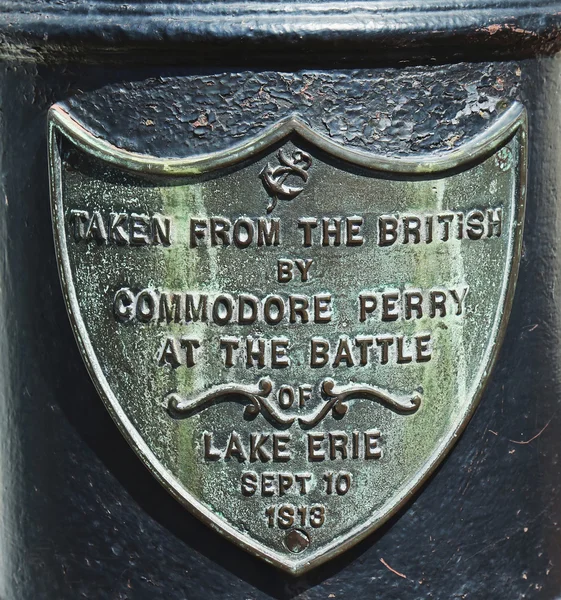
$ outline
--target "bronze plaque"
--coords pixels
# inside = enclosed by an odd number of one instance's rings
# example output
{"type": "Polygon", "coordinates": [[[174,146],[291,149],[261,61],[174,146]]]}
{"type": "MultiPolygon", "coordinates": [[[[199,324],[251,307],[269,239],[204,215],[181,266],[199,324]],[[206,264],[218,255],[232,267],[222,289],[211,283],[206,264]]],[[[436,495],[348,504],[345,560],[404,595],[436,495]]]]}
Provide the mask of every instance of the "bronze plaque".
{"type": "Polygon", "coordinates": [[[397,157],[375,155],[338,145],[295,118],[281,121],[258,137],[216,154],[170,159],[129,153],[91,135],[57,104],[50,110],[50,155],[54,230],[63,289],[80,350],[104,402],[125,436],[155,477],[189,510],[242,547],[291,573],[300,573],[336,555],[377,528],[405,503],[450,449],[475,408],[496,357],[509,312],[520,253],[523,218],[526,133],[523,108],[515,103],[488,129],[462,147],[443,154],[397,157]]]}

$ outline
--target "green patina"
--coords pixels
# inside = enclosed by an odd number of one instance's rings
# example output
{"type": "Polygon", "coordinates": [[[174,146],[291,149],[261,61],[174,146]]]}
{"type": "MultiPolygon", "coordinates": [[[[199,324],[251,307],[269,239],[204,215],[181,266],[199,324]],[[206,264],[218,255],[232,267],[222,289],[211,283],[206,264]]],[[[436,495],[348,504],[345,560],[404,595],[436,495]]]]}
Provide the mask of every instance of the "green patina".
{"type": "MultiPolygon", "coordinates": [[[[314,559],[368,527],[373,528],[395,510],[432,463],[442,458],[437,449],[452,444],[454,432],[464,424],[473,408],[497,335],[513,265],[520,166],[515,160],[509,170],[492,155],[460,170],[430,176],[430,164],[422,163],[423,176],[384,176],[332,159],[307,145],[312,164],[306,186],[298,196],[278,202],[270,215],[265,211],[271,204],[259,175],[266,166],[272,174],[278,161],[276,151],[207,178],[187,178],[172,182],[120,173],[119,169],[95,166],[98,159],[86,159],[64,174],[63,215],[71,208],[167,215],[174,222],[172,246],[135,247],[124,245],[77,243],[67,229],[68,258],[77,295],[77,307],[85,326],[77,334],[89,342],[102,371],[93,373],[101,382],[102,377],[132,425],[125,433],[137,433],[156,458],[145,459],[151,468],[162,467],[188,505],[211,507],[217,526],[227,521],[257,547],[278,553],[279,562],[293,566],[297,563],[284,546],[284,530],[268,526],[264,509],[282,502],[326,506],[326,526],[314,529],[308,557],[314,559]],[[112,311],[113,296],[120,287],[186,293],[253,294],[260,302],[270,295],[332,293],[334,310],[331,322],[269,325],[260,320],[252,325],[203,323],[118,322],[112,311]],[[503,209],[503,234],[499,237],[396,244],[385,247],[377,245],[378,215],[429,215],[498,207],[503,209]],[[282,417],[314,416],[329,399],[321,385],[331,377],[337,386],[373,386],[386,394],[386,400],[369,391],[346,398],[347,411],[343,416],[329,412],[308,430],[297,422],[284,426],[265,410],[251,418],[244,411],[249,399],[228,393],[180,419],[172,418],[162,405],[170,391],[190,401],[228,384],[250,389],[263,377],[273,380],[273,394],[266,398],[282,417]],[[310,339],[324,337],[335,348],[342,337],[393,335],[413,336],[428,332],[432,335],[433,358],[422,364],[382,364],[374,344],[369,366],[310,367],[310,339]],[[463,314],[384,322],[376,315],[364,323],[358,322],[358,295],[366,291],[447,289],[470,286],[463,314]],[[279,247],[226,247],[203,240],[197,249],[189,246],[189,218],[280,219],[283,240],[279,247]],[[289,462],[203,461],[200,444],[204,432],[212,432],[214,446],[223,452],[234,429],[247,447],[250,434],[289,432],[292,456],[289,462]],[[361,432],[381,429],[384,456],[376,460],[307,461],[307,435],[361,432]],[[290,339],[292,364],[285,369],[247,367],[243,359],[226,368],[218,341],[220,336],[290,339]],[[363,246],[303,246],[299,217],[350,217],[363,216],[363,246]],[[260,473],[311,472],[314,485],[304,497],[291,492],[284,498],[240,494],[240,477],[247,470],[260,473]],[[158,366],[156,358],[162,339],[187,335],[198,339],[201,345],[194,368],[158,366]],[[311,281],[279,284],[276,275],[277,259],[310,258],[314,260],[311,281]],[[302,408],[281,409],[273,396],[281,385],[312,384],[314,397],[302,408]],[[322,476],[327,471],[349,470],[353,484],[347,496],[326,496],[322,476]],[[417,389],[422,389],[421,409],[408,411],[404,408],[417,389]]],[[[294,156],[297,139],[283,145],[287,156],[294,156]]],[[[519,150],[514,139],[508,148],[514,155],[519,150]]]]}

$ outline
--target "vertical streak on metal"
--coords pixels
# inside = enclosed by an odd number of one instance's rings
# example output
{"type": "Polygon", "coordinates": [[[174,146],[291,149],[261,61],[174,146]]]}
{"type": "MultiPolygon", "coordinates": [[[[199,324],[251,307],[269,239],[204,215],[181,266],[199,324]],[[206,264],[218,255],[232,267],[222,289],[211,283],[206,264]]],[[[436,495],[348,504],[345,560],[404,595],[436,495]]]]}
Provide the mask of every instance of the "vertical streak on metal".
{"type": "MultiPolygon", "coordinates": [[[[3,143],[0,148],[0,320],[0,598],[15,598],[17,595],[12,588],[12,576],[16,571],[13,561],[13,541],[18,539],[16,518],[13,493],[16,488],[14,477],[18,472],[18,459],[12,437],[15,430],[13,423],[14,413],[12,404],[14,396],[12,388],[11,365],[11,357],[9,339],[9,299],[11,295],[11,281],[7,241],[9,237],[8,225],[9,213],[9,203],[4,183],[4,169],[6,149],[3,143]]],[[[5,121],[0,112],[0,140],[4,140],[5,121]]],[[[5,74],[3,70],[1,76],[3,80],[5,74]]]]}
{"type": "MultiPolygon", "coordinates": [[[[544,357],[532,355],[526,368],[536,374],[526,393],[529,400],[528,415],[534,429],[538,432],[545,425],[558,419],[561,403],[558,393],[548,394],[547,390],[559,390],[560,381],[561,355],[559,347],[559,329],[561,325],[561,255],[559,251],[559,240],[561,236],[561,138],[559,131],[561,108],[561,54],[554,57],[536,61],[536,80],[541,83],[530,92],[533,105],[529,127],[530,131],[528,197],[531,210],[526,226],[526,260],[530,265],[528,277],[536,290],[526,311],[535,316],[527,322],[526,330],[534,330],[544,342],[548,352],[544,357]],[[542,377],[540,369],[542,361],[547,365],[547,378],[542,377]]],[[[549,564],[558,564],[561,559],[560,537],[558,528],[549,525],[558,523],[561,516],[561,508],[550,491],[559,487],[559,471],[550,467],[543,467],[548,455],[558,456],[558,446],[554,450],[540,436],[533,443],[537,463],[541,472],[540,485],[534,492],[535,498],[547,498],[540,513],[540,519],[544,524],[549,564]]],[[[558,571],[550,573],[555,583],[551,586],[558,592],[561,587],[561,576],[558,571]]]]}

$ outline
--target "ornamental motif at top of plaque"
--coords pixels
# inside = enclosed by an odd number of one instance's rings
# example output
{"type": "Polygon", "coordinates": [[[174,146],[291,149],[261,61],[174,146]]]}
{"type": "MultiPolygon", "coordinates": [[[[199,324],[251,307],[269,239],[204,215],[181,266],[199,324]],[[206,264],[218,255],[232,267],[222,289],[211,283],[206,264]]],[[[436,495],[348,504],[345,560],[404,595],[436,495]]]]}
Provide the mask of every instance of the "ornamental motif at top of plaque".
{"type": "Polygon", "coordinates": [[[263,180],[264,185],[272,200],[267,209],[268,214],[274,209],[279,198],[288,200],[292,200],[302,192],[309,176],[308,170],[311,166],[312,162],[311,156],[307,153],[297,149],[292,153],[292,156],[287,156],[281,148],[277,154],[279,165],[274,167],[270,162],[264,167],[260,174],[263,180]],[[290,182],[289,180],[294,177],[298,178],[302,181],[296,184],[290,182]]]}
{"type": "Polygon", "coordinates": [[[300,573],[332,557],[378,527],[404,504],[444,457],[473,412],[497,354],[511,304],[520,251],[523,218],[526,133],[523,108],[515,103],[488,129],[461,148],[442,154],[390,158],[338,146],[294,117],[280,122],[258,137],[221,153],[172,160],[129,153],[87,133],[59,104],[50,110],[50,159],[53,221],[62,283],[79,348],[107,408],[138,455],[181,504],[247,550],[292,573],[300,573]]]}

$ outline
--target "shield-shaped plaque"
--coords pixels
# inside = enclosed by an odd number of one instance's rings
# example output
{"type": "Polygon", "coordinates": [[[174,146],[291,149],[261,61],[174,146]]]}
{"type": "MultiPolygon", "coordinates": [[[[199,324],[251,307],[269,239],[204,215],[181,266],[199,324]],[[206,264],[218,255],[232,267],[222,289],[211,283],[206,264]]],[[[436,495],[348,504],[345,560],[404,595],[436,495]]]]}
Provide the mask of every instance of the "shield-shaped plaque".
{"type": "Polygon", "coordinates": [[[295,117],[280,122],[255,138],[224,151],[179,159],[146,156],[122,150],[88,133],[60,104],[51,108],[49,121],[53,221],[63,290],[79,347],[95,384],[121,431],[155,477],[189,510],[242,547],[291,573],[300,573],[336,555],[376,529],[405,503],[447,453],[473,412],[497,354],[511,304],[520,250],[523,219],[526,133],[523,108],[515,103],[481,134],[450,152],[406,157],[381,156],[339,145],[295,117]]]}

